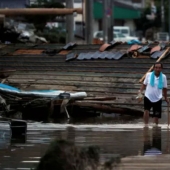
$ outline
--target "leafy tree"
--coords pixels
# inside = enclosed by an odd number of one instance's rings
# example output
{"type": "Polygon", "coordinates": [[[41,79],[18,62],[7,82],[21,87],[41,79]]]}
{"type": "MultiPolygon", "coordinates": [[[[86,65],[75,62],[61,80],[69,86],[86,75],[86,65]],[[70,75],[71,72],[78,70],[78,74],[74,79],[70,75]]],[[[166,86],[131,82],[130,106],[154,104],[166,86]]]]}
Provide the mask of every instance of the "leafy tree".
{"type": "MultiPolygon", "coordinates": [[[[145,9],[143,9],[142,13],[141,18],[135,21],[136,22],[137,30],[142,30],[144,34],[146,30],[150,28],[153,28],[157,30],[157,31],[161,31],[162,24],[161,11],[161,0],[155,0],[155,6],[157,7],[156,18],[153,20],[148,20],[146,17],[147,14],[151,14],[151,10],[150,3],[147,3],[147,5],[145,9]]],[[[169,3],[168,1],[170,0],[166,0],[162,1],[164,2],[164,11],[165,21],[164,26],[165,30],[163,31],[168,32],[169,23],[169,19],[168,14],[170,9],[169,7],[169,3]]]]}
{"type": "Polygon", "coordinates": [[[151,13],[151,8],[152,7],[148,6],[141,12],[141,18],[137,20],[136,21],[137,30],[142,30],[144,34],[146,30],[150,28],[154,28],[153,27],[157,29],[161,27],[161,12],[159,7],[157,7],[156,18],[153,20],[148,20],[146,16],[146,15],[150,15],[151,13]]]}
{"type": "MultiPolygon", "coordinates": [[[[43,30],[45,26],[48,21],[52,21],[58,16],[54,15],[30,15],[25,17],[27,21],[34,24],[38,32],[39,31],[43,31],[43,30]]],[[[61,3],[57,2],[57,0],[37,0],[37,3],[35,4],[29,5],[31,6],[25,6],[28,8],[64,8],[65,6],[61,3]]]]}
{"type": "Polygon", "coordinates": [[[161,1],[165,4],[163,4],[164,6],[164,15],[165,21],[164,25],[165,23],[164,27],[165,25],[165,30],[163,30],[167,32],[168,31],[169,23],[169,17],[168,16],[170,8],[169,7],[169,0],[159,0],[155,0],[155,4],[157,7],[159,14],[159,18],[156,18],[158,19],[154,22],[159,22],[159,27],[161,27],[161,21],[162,23],[161,19],[162,21],[161,16],[161,1]]]}

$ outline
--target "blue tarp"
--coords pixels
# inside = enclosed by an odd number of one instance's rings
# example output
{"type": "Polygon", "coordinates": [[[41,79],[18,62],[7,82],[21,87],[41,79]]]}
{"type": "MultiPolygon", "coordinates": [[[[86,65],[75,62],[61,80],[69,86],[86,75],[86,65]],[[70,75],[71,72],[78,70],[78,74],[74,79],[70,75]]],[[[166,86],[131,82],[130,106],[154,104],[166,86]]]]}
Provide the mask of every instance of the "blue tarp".
{"type": "Polygon", "coordinates": [[[36,96],[37,94],[37,96],[48,97],[55,97],[59,95],[59,94],[64,92],[65,91],[57,90],[33,90],[27,91],[21,90],[17,88],[4,84],[1,84],[0,82],[0,91],[6,92],[13,93],[20,95],[32,95],[36,96]]]}
{"type": "Polygon", "coordinates": [[[142,43],[138,40],[131,40],[126,43],[130,45],[136,44],[140,44],[142,43]]]}
{"type": "Polygon", "coordinates": [[[20,90],[17,88],[4,84],[0,83],[0,88],[7,89],[19,92],[20,90]]]}
{"type": "MultiPolygon", "coordinates": [[[[0,92],[12,93],[13,95],[17,95],[21,96],[25,95],[30,96],[45,97],[54,98],[61,94],[62,93],[66,92],[62,90],[35,90],[27,91],[21,90],[17,88],[4,84],[1,84],[0,82],[0,92]]],[[[82,97],[83,97],[83,98],[87,96],[86,92],[76,92],[74,93],[75,92],[71,93],[70,92],[71,98],[82,97]]]]}

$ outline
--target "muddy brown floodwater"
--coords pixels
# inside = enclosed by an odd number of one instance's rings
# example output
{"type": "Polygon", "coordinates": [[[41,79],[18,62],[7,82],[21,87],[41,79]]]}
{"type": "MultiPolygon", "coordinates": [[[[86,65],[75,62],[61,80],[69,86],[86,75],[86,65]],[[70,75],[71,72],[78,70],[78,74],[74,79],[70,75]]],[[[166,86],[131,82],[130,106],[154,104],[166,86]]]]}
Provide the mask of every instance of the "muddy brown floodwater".
{"type": "Polygon", "coordinates": [[[124,158],[130,156],[144,155],[161,154],[168,154],[169,152],[170,139],[169,131],[167,127],[167,122],[161,122],[159,127],[155,127],[150,123],[148,128],[144,127],[143,124],[142,119],[136,119],[131,117],[121,118],[109,117],[105,117],[93,118],[74,120],[63,120],[53,123],[39,123],[41,122],[28,123],[28,129],[27,134],[24,138],[16,139],[11,139],[10,134],[9,125],[5,123],[0,123],[0,170],[25,170],[36,167],[38,163],[40,158],[44,153],[48,147],[51,141],[56,138],[61,139],[65,139],[74,142],[78,146],[82,146],[97,145],[100,147],[101,155],[101,160],[106,160],[112,157],[117,157],[124,158]]]}

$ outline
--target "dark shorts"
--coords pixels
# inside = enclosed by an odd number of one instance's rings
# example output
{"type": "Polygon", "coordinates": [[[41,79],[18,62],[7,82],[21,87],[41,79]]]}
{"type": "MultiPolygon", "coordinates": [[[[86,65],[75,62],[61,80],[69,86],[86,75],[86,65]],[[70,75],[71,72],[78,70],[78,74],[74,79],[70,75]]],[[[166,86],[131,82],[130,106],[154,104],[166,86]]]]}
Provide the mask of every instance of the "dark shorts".
{"type": "Polygon", "coordinates": [[[148,110],[150,112],[149,116],[150,114],[150,117],[154,117],[161,118],[162,108],[162,99],[160,99],[160,100],[156,102],[152,102],[146,97],[144,97],[144,110],[148,110]],[[152,114],[150,111],[152,107],[153,110],[152,114]]]}

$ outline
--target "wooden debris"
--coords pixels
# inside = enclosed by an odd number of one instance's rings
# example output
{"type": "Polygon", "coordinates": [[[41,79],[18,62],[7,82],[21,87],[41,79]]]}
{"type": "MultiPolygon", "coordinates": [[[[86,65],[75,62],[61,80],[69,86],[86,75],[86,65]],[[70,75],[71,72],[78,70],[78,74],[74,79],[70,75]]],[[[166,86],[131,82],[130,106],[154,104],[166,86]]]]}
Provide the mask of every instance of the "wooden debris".
{"type": "Polygon", "coordinates": [[[18,50],[11,54],[14,55],[24,55],[28,54],[31,55],[42,54],[43,50],[37,50],[39,49],[35,50],[21,49],[23,50],[18,50]]]}
{"type": "Polygon", "coordinates": [[[120,106],[112,105],[113,104],[112,102],[96,101],[92,102],[91,100],[91,102],[85,101],[86,102],[82,101],[75,101],[75,102],[71,104],[74,105],[84,107],[88,107],[92,109],[93,110],[95,110],[100,112],[111,113],[128,114],[138,116],[142,116],[143,114],[143,110],[139,110],[131,107],[128,108],[127,106],[125,107],[120,106]]]}
{"type": "MultiPolygon", "coordinates": [[[[88,97],[83,100],[69,101],[68,109],[72,108],[72,104],[75,109],[80,108],[79,113],[85,112],[86,108],[91,113],[93,110],[98,112],[128,114],[131,115],[143,115],[143,104],[138,102],[136,99],[137,92],[140,87],[139,79],[143,76],[156,59],[150,57],[150,48],[151,48],[158,44],[149,44],[149,49],[148,47],[141,50],[140,55],[136,58],[129,57],[127,53],[120,59],[111,58],[100,60],[102,59],[87,59],[80,61],[73,57],[66,62],[67,55],[60,54],[66,50],[70,53],[79,55],[81,53],[87,54],[96,52],[101,53],[107,53],[107,51],[103,52],[99,52],[100,45],[85,45],[67,46],[63,49],[63,45],[53,44],[41,44],[34,46],[28,46],[24,44],[20,45],[7,45],[1,49],[0,65],[5,69],[14,68],[17,70],[14,74],[8,77],[8,84],[24,90],[39,90],[50,89],[76,92],[83,91],[87,93],[88,97]],[[49,49],[54,52],[53,55],[45,54],[39,50],[49,49]],[[32,50],[32,53],[29,51],[32,50]]],[[[115,53],[123,50],[126,52],[132,46],[125,43],[114,46],[109,46],[109,53],[113,51],[115,53]]],[[[12,101],[12,105],[17,108],[23,102],[31,101],[30,98],[19,99],[12,96],[7,96],[8,100],[12,101]]],[[[60,112],[58,109],[63,101],[57,100],[54,103],[54,108],[56,116],[60,112]]],[[[34,101],[30,106],[33,108],[37,106],[47,106],[44,101],[39,100],[39,103],[34,101]]],[[[161,61],[166,63],[165,71],[169,74],[170,65],[169,67],[170,59],[166,57],[166,61],[161,61]]],[[[167,105],[163,105],[163,110],[167,110],[167,105]]],[[[166,46],[167,53],[165,55],[169,54],[166,46]]],[[[35,114],[39,113],[36,109],[35,114]]],[[[53,105],[50,109],[53,110],[53,105]]],[[[32,113],[30,110],[28,114],[32,113]]],[[[48,107],[50,104],[49,100],[48,107]]]]}
{"type": "Polygon", "coordinates": [[[1,78],[3,79],[8,77],[13,73],[17,70],[13,70],[4,69],[0,70],[0,78],[1,78]]]}
{"type": "Polygon", "coordinates": [[[117,98],[115,97],[108,96],[106,97],[86,97],[85,100],[98,100],[99,102],[99,100],[103,101],[108,100],[115,100],[117,98]]]}
{"type": "Polygon", "coordinates": [[[5,83],[6,79],[2,79],[1,82],[1,84],[5,83]]]}

